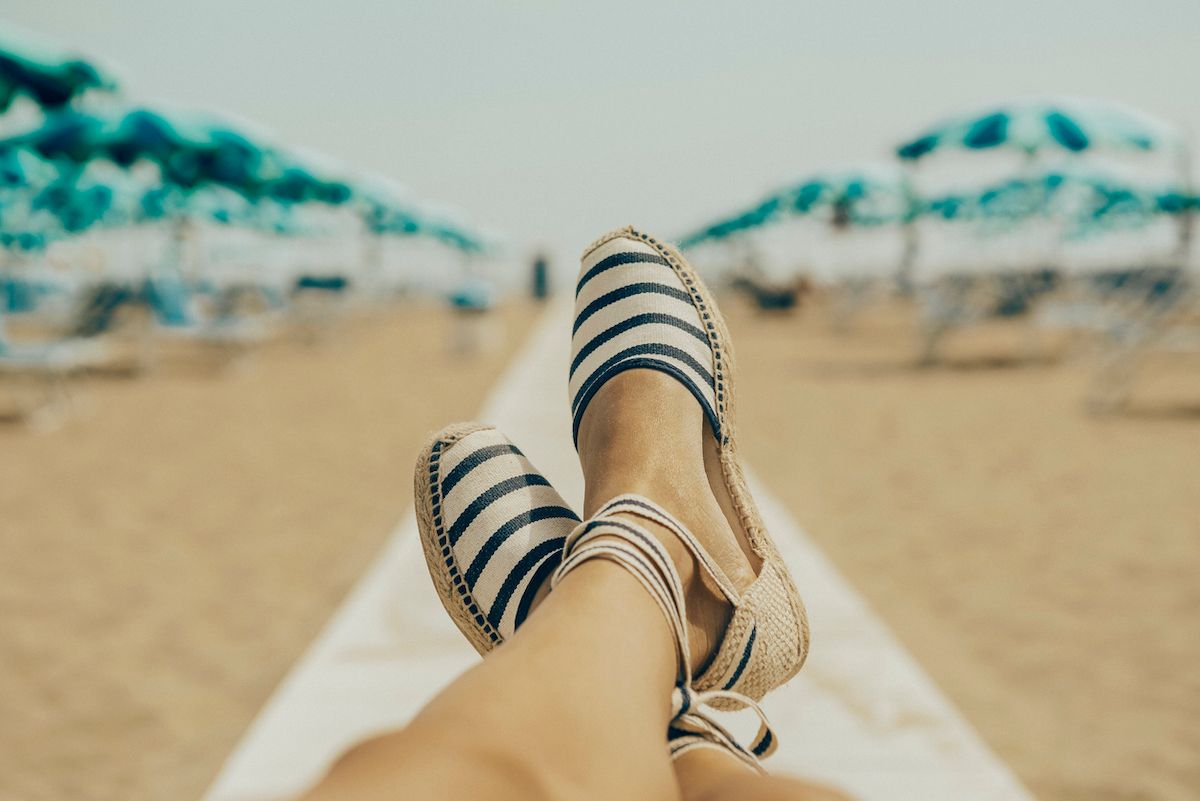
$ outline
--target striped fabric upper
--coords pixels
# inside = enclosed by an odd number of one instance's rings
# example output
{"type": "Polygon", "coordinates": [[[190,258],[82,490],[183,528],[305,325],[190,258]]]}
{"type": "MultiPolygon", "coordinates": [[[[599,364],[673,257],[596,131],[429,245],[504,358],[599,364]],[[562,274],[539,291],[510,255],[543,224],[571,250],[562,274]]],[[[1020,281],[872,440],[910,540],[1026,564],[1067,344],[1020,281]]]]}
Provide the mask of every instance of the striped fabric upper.
{"type": "Polygon", "coordinates": [[[708,419],[719,442],[720,436],[714,357],[707,331],[711,328],[692,293],[659,249],[630,235],[620,234],[605,239],[585,254],[577,287],[569,384],[574,436],[577,444],[579,426],[591,398],[612,377],[625,370],[637,368],[656,369],[674,376],[693,393],[708,419]]]}
{"type": "Polygon", "coordinates": [[[527,615],[536,590],[559,564],[565,538],[580,519],[515,445],[493,428],[484,428],[472,432],[449,444],[435,443],[428,469],[436,539],[444,563],[436,567],[445,570],[475,623],[495,646],[511,635],[527,615]]]}

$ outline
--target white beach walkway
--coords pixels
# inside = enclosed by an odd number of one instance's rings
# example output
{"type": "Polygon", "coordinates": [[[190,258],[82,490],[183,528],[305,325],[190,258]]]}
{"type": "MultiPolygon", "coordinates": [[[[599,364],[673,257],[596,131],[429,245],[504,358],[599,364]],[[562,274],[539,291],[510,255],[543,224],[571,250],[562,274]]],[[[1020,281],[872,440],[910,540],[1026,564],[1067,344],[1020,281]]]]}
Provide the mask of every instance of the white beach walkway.
{"type": "MultiPolygon", "coordinates": [[[[813,637],[810,658],[800,676],[768,698],[765,707],[781,739],[778,753],[766,763],[773,770],[829,781],[867,801],[1031,801],[1028,793],[955,710],[776,500],[759,488],[761,508],[809,606],[813,637]]],[[[259,715],[207,794],[207,801],[260,801],[287,797],[316,779],[341,750],[368,734],[403,725],[435,692],[478,658],[443,612],[427,575],[411,515],[402,522],[383,553],[259,715]]],[[[479,417],[507,432],[576,506],[583,492],[569,433],[565,384],[570,309],[564,304],[553,307],[492,393],[479,417]]],[[[406,480],[395,491],[409,492],[406,480]]]]}

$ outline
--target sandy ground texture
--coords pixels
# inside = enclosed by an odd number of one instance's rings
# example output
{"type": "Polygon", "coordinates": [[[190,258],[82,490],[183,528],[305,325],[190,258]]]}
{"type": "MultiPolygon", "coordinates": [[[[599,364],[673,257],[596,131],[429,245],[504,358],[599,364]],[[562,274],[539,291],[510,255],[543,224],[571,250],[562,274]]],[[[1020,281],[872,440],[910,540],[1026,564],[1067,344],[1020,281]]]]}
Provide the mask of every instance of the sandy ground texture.
{"type": "MultiPolygon", "coordinates": [[[[948,365],[913,368],[917,338],[912,314],[896,307],[871,309],[849,336],[834,336],[821,309],[782,318],[755,314],[742,304],[725,302],[740,362],[739,411],[745,457],[1003,759],[1042,801],[1193,801],[1200,797],[1200,505],[1200,356],[1152,360],[1126,414],[1100,418],[1086,415],[1081,402],[1092,364],[1086,357],[1057,363],[1020,363],[1028,345],[1019,326],[993,324],[947,340],[948,365]]],[[[1042,354],[1077,353],[1077,346],[1045,341],[1042,354]]]]}
{"type": "Polygon", "coordinates": [[[165,361],[149,378],[86,378],[81,415],[53,433],[35,433],[12,421],[0,424],[0,706],[0,799],[153,800],[198,798],[268,696],[365,569],[411,502],[411,468],[426,434],[452,420],[469,419],[536,316],[530,305],[512,305],[487,318],[487,348],[474,358],[447,358],[456,330],[447,310],[403,305],[381,318],[354,321],[317,346],[274,341],[227,375],[196,368],[207,360],[165,361]]]}
{"type": "MultiPolygon", "coordinates": [[[[987,327],[950,341],[950,366],[914,369],[915,334],[911,312],[893,307],[872,309],[849,337],[832,336],[820,309],[786,317],[761,316],[726,301],[740,360],[741,441],[749,461],[989,742],[1043,801],[1192,801],[1200,784],[1200,581],[1200,371],[1196,361],[1156,363],[1147,373],[1129,415],[1089,418],[1081,408],[1088,362],[1016,364],[1026,344],[1012,326],[987,327]]],[[[0,798],[151,799],[197,798],[279,679],[324,623],[409,504],[409,463],[425,432],[448,420],[469,417],[532,315],[521,307],[504,311],[504,345],[485,357],[458,362],[446,357],[450,321],[442,311],[405,308],[389,319],[356,325],[323,349],[273,344],[246,371],[219,377],[163,373],[142,381],[90,381],[91,413],[56,434],[38,435],[0,425],[0,631],[0,798]]]]}

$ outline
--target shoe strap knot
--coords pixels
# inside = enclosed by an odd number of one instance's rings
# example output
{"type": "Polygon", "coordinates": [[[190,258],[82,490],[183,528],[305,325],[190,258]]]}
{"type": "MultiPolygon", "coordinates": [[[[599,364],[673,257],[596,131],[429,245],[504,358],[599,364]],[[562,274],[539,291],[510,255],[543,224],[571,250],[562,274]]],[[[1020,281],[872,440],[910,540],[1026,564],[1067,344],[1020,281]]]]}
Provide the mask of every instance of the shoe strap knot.
{"type": "Polygon", "coordinates": [[[759,704],[744,694],[728,690],[716,690],[698,691],[686,686],[677,685],[672,693],[672,714],[671,729],[697,735],[714,744],[723,747],[758,770],[758,760],[774,753],[778,741],[764,711],[759,704]],[[714,702],[722,702],[725,707],[743,710],[748,709],[754,712],[759,722],[758,730],[749,746],[743,746],[715,717],[712,711],[714,702]]]}

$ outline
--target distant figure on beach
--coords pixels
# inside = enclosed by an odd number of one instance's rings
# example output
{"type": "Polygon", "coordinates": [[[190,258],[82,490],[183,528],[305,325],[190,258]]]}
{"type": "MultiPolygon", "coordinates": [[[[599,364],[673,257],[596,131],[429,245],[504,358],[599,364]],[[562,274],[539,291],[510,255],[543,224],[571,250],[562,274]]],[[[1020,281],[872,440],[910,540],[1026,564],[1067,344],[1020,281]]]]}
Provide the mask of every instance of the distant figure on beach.
{"type": "Polygon", "coordinates": [[[550,289],[549,282],[549,267],[547,258],[544,253],[538,253],[534,258],[531,269],[532,277],[531,292],[533,299],[544,300],[549,296],[550,289]]]}
{"type": "Polygon", "coordinates": [[[676,249],[629,226],[601,237],[582,257],[574,323],[561,332],[572,353],[568,411],[585,483],[583,505],[578,514],[511,440],[491,425],[459,422],[432,436],[417,462],[414,478],[416,515],[427,567],[444,609],[484,660],[448,684],[401,730],[379,735],[344,753],[305,800],[462,799],[477,801],[676,799],[683,801],[846,801],[838,790],[767,773],[761,764],[780,743],[758,701],[799,672],[808,652],[808,621],[798,590],[758,511],[736,455],[729,332],[709,290],[676,249]],[[749,712],[760,724],[752,738],[734,736],[712,710],[749,712]]]}

